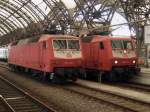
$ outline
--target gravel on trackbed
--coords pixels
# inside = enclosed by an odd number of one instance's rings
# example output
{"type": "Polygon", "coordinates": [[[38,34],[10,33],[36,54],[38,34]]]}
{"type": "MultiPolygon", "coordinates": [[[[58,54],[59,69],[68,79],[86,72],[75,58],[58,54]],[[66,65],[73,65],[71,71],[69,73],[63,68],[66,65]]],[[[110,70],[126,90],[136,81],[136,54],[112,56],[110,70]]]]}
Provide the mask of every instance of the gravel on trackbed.
{"type": "Polygon", "coordinates": [[[35,80],[24,75],[20,75],[19,73],[13,73],[4,68],[0,68],[0,75],[6,78],[18,86],[24,89],[29,93],[34,96],[48,105],[52,106],[50,107],[55,107],[55,109],[61,112],[126,112],[126,111],[120,108],[116,108],[115,106],[102,102],[97,102],[92,99],[86,98],[70,92],[60,88],[53,87],[53,85],[51,84],[45,84],[37,80],[35,80]]]}

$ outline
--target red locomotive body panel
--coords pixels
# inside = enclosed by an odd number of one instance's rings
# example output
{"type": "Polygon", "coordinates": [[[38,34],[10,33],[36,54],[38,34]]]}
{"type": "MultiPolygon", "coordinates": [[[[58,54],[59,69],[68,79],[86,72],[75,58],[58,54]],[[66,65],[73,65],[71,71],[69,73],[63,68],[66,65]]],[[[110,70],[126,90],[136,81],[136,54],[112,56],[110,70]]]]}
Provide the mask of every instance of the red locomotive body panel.
{"type": "Polygon", "coordinates": [[[114,38],[107,36],[93,35],[95,36],[89,36],[85,37],[82,39],[83,63],[83,68],[87,70],[94,70],[107,73],[112,72],[114,68],[122,68],[120,69],[128,68],[126,69],[131,68],[136,69],[137,67],[137,58],[134,47],[132,41],[132,39],[128,38],[114,38]]]}
{"type": "MultiPolygon", "coordinates": [[[[82,59],[81,48],[79,43],[77,42],[80,42],[78,37],[69,36],[61,35],[43,35],[39,37],[39,39],[35,42],[30,42],[32,43],[28,42],[32,40],[29,39],[25,39],[21,42],[29,41],[25,44],[22,43],[20,46],[19,42],[17,45],[12,45],[9,51],[9,55],[8,62],[10,65],[20,66],[22,67],[40,71],[45,72],[54,73],[56,68],[80,68],[82,63],[81,64],[82,59]],[[68,47],[64,49],[60,49],[59,46],[60,44],[61,46],[62,42],[68,42],[68,44],[72,42],[79,44],[79,48],[78,50],[74,48],[75,49],[68,48],[68,47]],[[58,48],[54,48],[55,45],[58,48]]],[[[70,46],[73,45],[75,44],[70,44],[70,46]]]]}

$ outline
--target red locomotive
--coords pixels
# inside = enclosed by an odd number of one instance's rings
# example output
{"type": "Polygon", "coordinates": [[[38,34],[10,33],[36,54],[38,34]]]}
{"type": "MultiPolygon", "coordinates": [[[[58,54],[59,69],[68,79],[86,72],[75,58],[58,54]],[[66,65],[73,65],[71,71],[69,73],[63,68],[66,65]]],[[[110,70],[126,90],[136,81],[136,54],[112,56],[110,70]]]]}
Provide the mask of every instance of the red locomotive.
{"type": "Polygon", "coordinates": [[[78,73],[79,70],[82,65],[82,57],[81,50],[80,41],[78,37],[63,35],[53,35],[43,34],[43,35],[26,39],[21,40],[17,42],[12,43],[12,44],[9,50],[9,55],[8,62],[10,67],[14,69],[21,69],[27,71],[36,71],[43,73],[43,77],[48,77],[51,79],[61,78],[62,79],[67,79],[75,81],[77,77],[78,73]]]}
{"type": "Polygon", "coordinates": [[[105,36],[95,35],[93,36],[88,36],[83,38],[82,41],[83,59],[83,68],[85,69],[84,76],[91,76],[95,73],[98,74],[95,76],[99,76],[98,78],[100,81],[102,77],[106,78],[110,80],[116,80],[116,78],[119,79],[126,78],[130,76],[129,74],[137,73],[140,69],[137,66],[137,58],[133,42],[132,43],[132,39],[128,38],[114,38],[109,36],[105,36]]]}

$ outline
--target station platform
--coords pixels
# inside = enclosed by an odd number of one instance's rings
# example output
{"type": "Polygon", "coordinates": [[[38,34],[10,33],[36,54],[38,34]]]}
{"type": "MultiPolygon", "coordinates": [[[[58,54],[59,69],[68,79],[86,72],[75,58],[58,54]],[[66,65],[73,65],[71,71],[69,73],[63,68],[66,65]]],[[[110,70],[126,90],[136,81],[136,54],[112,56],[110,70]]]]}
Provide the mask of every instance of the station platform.
{"type": "Polygon", "coordinates": [[[141,67],[141,73],[138,75],[134,77],[130,80],[128,81],[131,82],[138,83],[146,85],[150,85],[150,68],[141,67]]]}
{"type": "Polygon", "coordinates": [[[148,103],[150,103],[150,98],[149,100],[150,94],[146,93],[138,92],[134,90],[129,89],[125,89],[113,86],[100,83],[88,81],[82,80],[78,80],[76,83],[80,85],[85,86],[91,88],[93,88],[97,90],[101,90],[107,92],[116,94],[122,96],[129,97],[129,98],[138,100],[148,103]]]}
{"type": "Polygon", "coordinates": [[[148,68],[142,67],[141,69],[141,73],[145,73],[150,75],[150,67],[148,68]]]}
{"type": "Polygon", "coordinates": [[[138,75],[134,77],[130,80],[128,81],[131,82],[147,85],[150,85],[150,68],[141,67],[141,73],[138,75]]]}

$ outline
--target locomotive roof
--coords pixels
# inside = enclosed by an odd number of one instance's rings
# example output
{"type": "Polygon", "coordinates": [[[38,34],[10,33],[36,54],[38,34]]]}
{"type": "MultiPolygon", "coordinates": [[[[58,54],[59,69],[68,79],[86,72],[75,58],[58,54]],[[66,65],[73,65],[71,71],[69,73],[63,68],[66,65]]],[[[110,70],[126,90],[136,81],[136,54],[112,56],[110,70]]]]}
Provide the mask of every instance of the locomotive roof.
{"type": "Polygon", "coordinates": [[[43,41],[47,40],[51,38],[56,39],[79,39],[79,37],[68,35],[53,35],[43,34],[43,36],[42,34],[39,40],[39,41],[43,41]]]}
{"type": "Polygon", "coordinates": [[[87,36],[82,38],[82,41],[86,43],[99,41],[102,40],[131,40],[131,38],[124,37],[126,38],[122,37],[112,37],[108,35],[108,36],[94,35],[90,35],[92,36],[87,36]]]}
{"type": "Polygon", "coordinates": [[[53,38],[60,39],[67,39],[65,38],[70,39],[79,39],[79,38],[74,36],[68,35],[55,35],[45,34],[41,34],[43,35],[38,35],[33,37],[24,39],[17,41],[16,41],[11,44],[12,46],[17,45],[21,45],[33,43],[38,42],[45,41],[51,38],[55,39],[53,38]]]}

